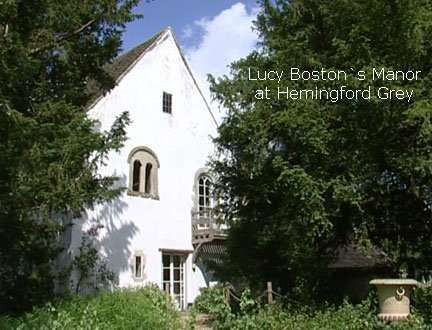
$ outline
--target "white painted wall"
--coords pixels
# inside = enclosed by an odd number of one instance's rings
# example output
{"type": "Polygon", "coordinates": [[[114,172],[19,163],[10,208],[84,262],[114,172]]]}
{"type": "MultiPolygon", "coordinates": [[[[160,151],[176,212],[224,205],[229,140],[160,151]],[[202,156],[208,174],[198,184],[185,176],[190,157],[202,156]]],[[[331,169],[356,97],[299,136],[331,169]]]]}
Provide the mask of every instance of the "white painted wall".
{"type": "MultiPolygon", "coordinates": [[[[111,153],[106,167],[100,170],[102,175],[114,174],[122,178],[121,185],[127,186],[129,178],[129,166],[127,159],[131,150],[139,145],[151,148],[156,154],[160,162],[160,166],[158,175],[160,200],[129,196],[125,193],[117,200],[109,205],[99,205],[93,210],[88,210],[86,225],[93,220],[99,220],[104,226],[100,242],[112,270],[119,274],[119,285],[123,287],[143,284],[133,280],[130,261],[135,250],[143,250],[146,256],[145,282],[153,282],[161,286],[161,249],[192,250],[191,237],[191,211],[194,200],[194,177],[197,170],[205,166],[208,156],[214,151],[210,136],[216,135],[216,128],[208,109],[182,59],[171,31],[167,30],[164,36],[155,47],[146,53],[110,93],[101,99],[89,112],[90,117],[100,120],[102,130],[108,130],[117,116],[124,111],[129,111],[131,123],[128,129],[128,140],[120,153],[111,153]],[[173,96],[173,108],[172,115],[162,112],[162,91],[170,92],[173,96]]],[[[205,282],[199,268],[192,270],[192,255],[189,255],[186,265],[187,291],[187,302],[192,302],[205,282]]],[[[75,235],[72,246],[76,248],[79,244],[79,235],[75,235]]],[[[79,225],[73,230],[77,234],[80,230],[79,225]]]]}

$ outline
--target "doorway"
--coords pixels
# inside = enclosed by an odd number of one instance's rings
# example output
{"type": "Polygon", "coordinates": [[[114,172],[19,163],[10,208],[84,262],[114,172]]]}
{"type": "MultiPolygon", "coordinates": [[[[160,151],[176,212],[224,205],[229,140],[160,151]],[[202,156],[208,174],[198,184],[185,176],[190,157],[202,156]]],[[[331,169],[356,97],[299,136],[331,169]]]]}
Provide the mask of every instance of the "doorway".
{"type": "Polygon", "coordinates": [[[179,309],[181,310],[185,309],[185,274],[184,270],[185,260],[186,259],[184,255],[176,254],[170,254],[162,253],[162,285],[164,292],[169,293],[172,298],[179,309]]]}

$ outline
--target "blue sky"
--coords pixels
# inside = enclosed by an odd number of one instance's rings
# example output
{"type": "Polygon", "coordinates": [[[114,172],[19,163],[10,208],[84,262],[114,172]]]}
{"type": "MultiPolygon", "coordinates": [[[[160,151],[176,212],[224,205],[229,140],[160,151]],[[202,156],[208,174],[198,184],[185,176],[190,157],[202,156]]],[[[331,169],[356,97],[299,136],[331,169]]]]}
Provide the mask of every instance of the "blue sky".
{"type": "MultiPolygon", "coordinates": [[[[141,0],[140,5],[136,8],[136,12],[144,14],[143,18],[128,25],[124,37],[123,49],[127,50],[143,42],[153,35],[166,27],[171,26],[202,90],[207,100],[211,100],[207,77],[209,73],[216,77],[229,74],[229,65],[233,62],[248,55],[256,46],[258,40],[256,32],[251,29],[258,11],[256,0],[149,0],[141,0]]],[[[219,120],[225,111],[217,104],[210,102],[214,114],[219,120]]]]}
{"type": "Polygon", "coordinates": [[[124,35],[123,44],[123,49],[127,50],[144,41],[167,26],[171,26],[174,30],[179,40],[183,47],[188,47],[195,46],[200,39],[200,35],[199,31],[194,31],[193,26],[195,22],[205,18],[211,18],[216,16],[224,10],[228,9],[238,3],[244,4],[248,11],[256,6],[256,0],[158,0],[142,0],[134,12],[143,14],[144,18],[135,21],[129,24],[124,35]],[[189,35],[189,31],[192,33],[189,38],[184,38],[189,35]]]}

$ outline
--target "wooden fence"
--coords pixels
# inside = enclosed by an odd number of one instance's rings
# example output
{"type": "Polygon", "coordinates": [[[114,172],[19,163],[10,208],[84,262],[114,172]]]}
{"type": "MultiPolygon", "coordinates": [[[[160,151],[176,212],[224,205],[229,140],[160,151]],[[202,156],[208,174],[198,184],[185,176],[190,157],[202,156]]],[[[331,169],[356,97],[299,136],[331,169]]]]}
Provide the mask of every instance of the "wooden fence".
{"type": "MultiPolygon", "coordinates": [[[[274,302],[274,298],[275,296],[287,299],[287,297],[282,295],[277,292],[273,291],[272,284],[273,283],[269,281],[267,284],[266,290],[263,291],[262,294],[255,298],[253,299],[257,301],[258,301],[263,298],[266,297],[265,301],[269,304],[271,304],[274,302]]],[[[241,302],[241,298],[236,294],[232,285],[228,283],[227,282],[224,286],[224,297],[225,303],[229,305],[232,299],[236,300],[237,302],[241,302]]]]}

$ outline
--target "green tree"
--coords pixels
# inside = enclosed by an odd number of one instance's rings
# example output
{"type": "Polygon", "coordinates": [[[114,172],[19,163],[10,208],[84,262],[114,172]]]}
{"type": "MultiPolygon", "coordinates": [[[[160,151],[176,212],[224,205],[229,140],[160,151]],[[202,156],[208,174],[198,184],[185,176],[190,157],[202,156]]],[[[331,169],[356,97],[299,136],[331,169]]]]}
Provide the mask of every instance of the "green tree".
{"type": "Polygon", "coordinates": [[[213,170],[220,176],[215,188],[221,199],[221,207],[230,226],[227,243],[229,276],[242,276],[252,283],[263,283],[269,279],[284,290],[306,281],[312,288],[324,272],[337,246],[352,241],[365,248],[375,246],[385,251],[395,272],[405,270],[411,277],[431,270],[432,261],[432,220],[431,205],[432,169],[431,81],[432,73],[432,3],[427,0],[355,0],[260,1],[261,10],[254,25],[261,38],[260,49],[232,65],[232,77],[211,78],[213,95],[228,111],[216,140],[219,156],[212,161],[213,170]],[[345,70],[348,74],[347,82],[301,80],[291,81],[286,74],[280,85],[292,89],[334,88],[344,84],[354,89],[380,86],[414,89],[414,100],[383,100],[377,99],[352,101],[344,99],[339,101],[277,99],[255,100],[255,91],[266,86],[273,91],[278,87],[277,81],[247,81],[248,67],[254,72],[275,69],[289,71],[292,66],[305,70],[345,70]],[[419,81],[384,81],[358,80],[355,74],[359,69],[371,73],[372,67],[399,70],[422,70],[419,81]]]}
{"type": "Polygon", "coordinates": [[[82,1],[60,0],[8,0],[0,2],[0,225],[0,311],[25,309],[52,297],[57,273],[53,264],[60,250],[59,240],[65,219],[77,216],[86,205],[113,199],[121,190],[112,188],[116,177],[104,177],[97,174],[97,170],[104,162],[109,152],[120,148],[125,140],[125,127],[129,120],[126,112],[117,118],[110,131],[100,132],[95,130],[95,122],[86,116],[86,105],[92,97],[87,84],[94,84],[106,92],[115,84],[102,67],[114,59],[120,49],[122,32],[126,23],[138,17],[131,11],[139,0],[102,0],[82,1]]]}

